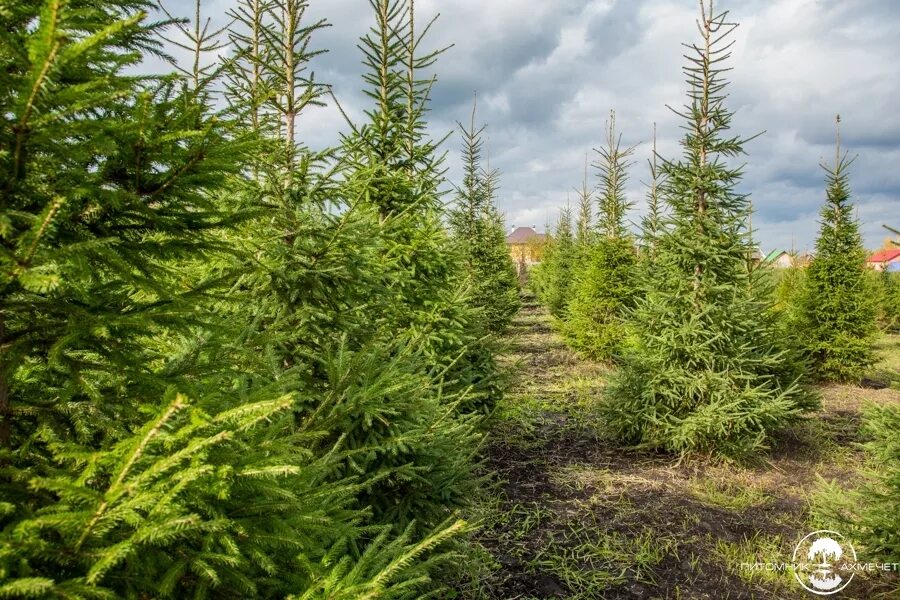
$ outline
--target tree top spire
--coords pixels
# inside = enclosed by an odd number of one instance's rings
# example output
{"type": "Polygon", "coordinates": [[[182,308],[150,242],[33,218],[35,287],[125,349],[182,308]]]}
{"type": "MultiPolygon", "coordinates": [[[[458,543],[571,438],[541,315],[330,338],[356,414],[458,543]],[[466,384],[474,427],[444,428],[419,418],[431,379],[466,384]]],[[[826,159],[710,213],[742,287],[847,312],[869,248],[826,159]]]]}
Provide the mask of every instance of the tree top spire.
{"type": "Polygon", "coordinates": [[[840,114],[836,114],[836,165],[840,163],[841,159],[841,131],[840,127],[841,123],[841,118],[840,114]]]}

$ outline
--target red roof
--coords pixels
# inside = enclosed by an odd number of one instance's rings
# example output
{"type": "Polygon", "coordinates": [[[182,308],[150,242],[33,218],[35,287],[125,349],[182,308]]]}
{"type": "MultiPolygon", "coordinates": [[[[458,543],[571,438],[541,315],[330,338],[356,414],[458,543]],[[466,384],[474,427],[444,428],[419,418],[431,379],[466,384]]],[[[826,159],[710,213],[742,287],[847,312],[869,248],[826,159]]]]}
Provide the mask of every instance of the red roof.
{"type": "Polygon", "coordinates": [[[518,227],[506,237],[506,243],[511,245],[528,243],[532,241],[541,241],[545,238],[545,234],[537,233],[532,227],[518,227]]]}
{"type": "Polygon", "coordinates": [[[868,258],[868,263],[888,263],[900,258],[900,249],[888,249],[877,252],[868,258]]]}

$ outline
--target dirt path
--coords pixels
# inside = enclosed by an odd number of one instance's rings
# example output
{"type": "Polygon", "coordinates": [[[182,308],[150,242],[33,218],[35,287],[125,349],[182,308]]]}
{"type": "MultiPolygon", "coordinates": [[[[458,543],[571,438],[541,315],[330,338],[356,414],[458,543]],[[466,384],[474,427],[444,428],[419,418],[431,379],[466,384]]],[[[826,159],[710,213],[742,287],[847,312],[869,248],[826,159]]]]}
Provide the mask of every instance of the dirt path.
{"type": "MultiPolygon", "coordinates": [[[[496,489],[484,501],[478,516],[483,526],[476,541],[483,547],[486,567],[465,596],[507,600],[545,598],[610,599],[692,599],[811,598],[790,575],[742,568],[741,563],[789,562],[795,543],[810,530],[807,499],[816,487],[817,476],[849,480],[861,456],[851,443],[858,440],[859,402],[853,402],[853,388],[826,388],[826,409],[820,417],[792,431],[764,465],[754,469],[708,463],[675,464],[670,456],[628,453],[604,438],[593,408],[609,369],[577,358],[552,329],[548,314],[528,297],[511,333],[508,361],[517,365],[519,377],[501,408],[488,455],[488,465],[496,474],[496,489]]],[[[884,578],[865,580],[858,576],[840,598],[873,598],[889,584],[884,578]]],[[[898,392],[884,389],[877,400],[900,401],[898,392]]]]}

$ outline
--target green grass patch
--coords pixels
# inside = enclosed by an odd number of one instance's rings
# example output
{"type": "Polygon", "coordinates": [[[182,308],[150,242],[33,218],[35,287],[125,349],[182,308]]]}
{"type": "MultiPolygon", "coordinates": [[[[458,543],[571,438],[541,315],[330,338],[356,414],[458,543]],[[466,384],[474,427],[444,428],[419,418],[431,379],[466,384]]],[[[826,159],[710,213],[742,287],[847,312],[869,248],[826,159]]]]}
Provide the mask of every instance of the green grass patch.
{"type": "Polygon", "coordinates": [[[749,539],[736,543],[718,540],[713,551],[727,570],[749,584],[764,584],[772,590],[795,590],[796,586],[792,568],[788,564],[791,560],[790,551],[780,536],[759,534],[749,539]]]}
{"type": "Polygon", "coordinates": [[[876,354],[879,359],[879,363],[875,367],[885,369],[896,373],[900,373],[900,334],[885,334],[879,338],[875,346],[876,354]]]}
{"type": "Polygon", "coordinates": [[[658,538],[648,530],[635,536],[626,536],[620,533],[606,531],[595,525],[571,524],[569,530],[553,539],[531,563],[534,568],[551,573],[573,593],[569,598],[576,599],[602,598],[604,590],[632,581],[654,582],[652,569],[676,546],[674,540],[658,538]]]}
{"type": "Polygon", "coordinates": [[[705,504],[731,510],[740,511],[762,505],[769,501],[770,497],[765,491],[755,486],[736,482],[723,478],[706,477],[693,480],[689,483],[688,488],[692,495],[705,504]]]}

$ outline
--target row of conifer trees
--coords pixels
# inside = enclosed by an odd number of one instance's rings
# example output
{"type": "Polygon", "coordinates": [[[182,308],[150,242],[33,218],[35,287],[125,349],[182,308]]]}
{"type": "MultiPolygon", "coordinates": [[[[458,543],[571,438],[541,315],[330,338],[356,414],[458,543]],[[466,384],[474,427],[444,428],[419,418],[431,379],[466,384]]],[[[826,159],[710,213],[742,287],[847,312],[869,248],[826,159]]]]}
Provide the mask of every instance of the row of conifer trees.
{"type": "MultiPolygon", "coordinates": [[[[613,115],[608,122],[606,144],[597,152],[599,183],[591,189],[586,176],[576,215],[564,208],[540,265],[531,270],[530,283],[573,348],[594,359],[613,361],[618,366],[598,403],[609,433],[627,446],[683,454],[714,454],[748,458],[770,447],[775,434],[820,406],[813,382],[820,380],[858,382],[874,362],[878,285],[864,263],[866,256],[850,197],[847,170],[851,162],[838,143],[835,162],[826,166],[827,186],[815,256],[808,269],[777,281],[771,269],[755,260],[750,199],[738,191],[742,171],[728,163],[743,154],[745,140],[730,132],[732,114],[726,106],[730,36],[736,26],[709,1],[701,0],[700,40],[687,46],[688,101],[679,113],[685,131],[680,158],[661,157],[653,147],[647,208],[638,234],[628,228],[626,213],[631,207],[623,188],[633,148],[622,148],[613,115]]],[[[895,405],[869,409],[865,428],[872,436],[867,483],[850,495],[835,493],[821,512],[840,522],[871,555],[889,561],[900,557],[899,530],[887,515],[897,515],[900,486],[896,437],[900,413],[895,405]]],[[[896,296],[893,274],[883,274],[881,297],[896,296]]],[[[881,310],[882,322],[890,328],[892,310],[881,310]]]]}
{"type": "Polygon", "coordinates": [[[339,146],[318,151],[303,144],[303,112],[335,99],[311,74],[317,32],[328,24],[308,20],[306,0],[239,0],[226,30],[212,31],[198,4],[194,20],[159,19],[151,0],[41,0],[0,6],[0,347],[0,598],[230,597],[393,598],[440,596],[433,572],[447,557],[447,542],[467,527],[454,516],[479,486],[476,466],[484,419],[503,391],[491,335],[505,328],[518,306],[516,281],[493,200],[498,176],[480,167],[480,133],[473,125],[465,131],[467,169],[449,234],[445,225],[442,158],[424,127],[437,52],[427,54],[412,0],[369,0],[373,25],[361,43],[369,108],[363,123],[349,123],[339,146]],[[173,74],[135,75],[142,60],[165,55],[167,43],[178,44],[194,57],[173,74]]]}
{"type": "Polygon", "coordinates": [[[862,240],[849,198],[846,155],[838,147],[835,165],[828,167],[828,192],[815,256],[789,318],[776,309],[773,272],[755,259],[750,200],[736,189],[743,173],[727,161],[742,154],[744,140],[729,133],[732,116],[725,103],[727,83],[723,78],[733,24],[702,2],[701,39],[694,45],[685,72],[690,88],[687,106],[679,113],[685,123],[681,159],[659,157],[654,142],[647,210],[637,234],[629,226],[625,184],[634,148],[623,148],[611,113],[605,145],[597,153],[598,184],[591,189],[585,178],[576,216],[567,208],[562,213],[542,264],[533,273],[533,284],[572,346],[592,358],[616,362],[621,366],[608,391],[608,415],[614,429],[627,441],[677,452],[714,450],[737,454],[763,449],[771,432],[819,405],[807,384],[807,371],[816,378],[843,381],[857,379],[872,364],[876,314],[862,240]]]}

